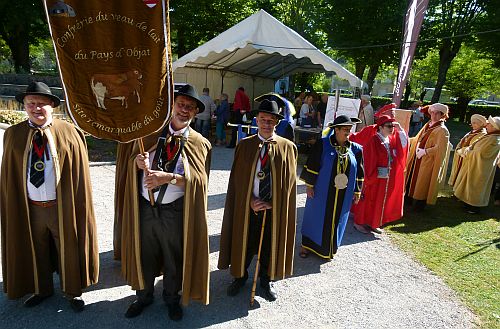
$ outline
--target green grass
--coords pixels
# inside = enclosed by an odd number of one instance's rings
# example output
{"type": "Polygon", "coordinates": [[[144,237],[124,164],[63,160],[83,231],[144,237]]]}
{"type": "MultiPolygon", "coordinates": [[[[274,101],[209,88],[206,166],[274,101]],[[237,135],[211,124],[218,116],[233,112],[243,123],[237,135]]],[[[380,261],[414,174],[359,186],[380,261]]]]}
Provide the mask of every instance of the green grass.
{"type": "MultiPolygon", "coordinates": [[[[465,212],[461,202],[452,196],[451,188],[447,187],[441,193],[436,206],[427,208],[423,213],[417,213],[406,211],[403,219],[386,227],[386,231],[394,242],[403,250],[407,252],[444,280],[448,286],[454,290],[464,303],[479,316],[479,328],[500,328],[500,207],[492,205],[482,210],[481,214],[472,215],[465,212]]],[[[451,132],[451,141],[455,145],[463,134],[468,131],[467,126],[456,122],[446,123],[451,132]]]]}

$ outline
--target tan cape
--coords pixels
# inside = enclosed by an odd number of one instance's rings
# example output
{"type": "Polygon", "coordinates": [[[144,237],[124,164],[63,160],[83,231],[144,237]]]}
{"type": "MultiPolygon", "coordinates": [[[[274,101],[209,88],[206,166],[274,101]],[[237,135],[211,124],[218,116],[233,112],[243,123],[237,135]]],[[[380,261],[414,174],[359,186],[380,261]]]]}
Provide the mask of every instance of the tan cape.
{"type": "MultiPolygon", "coordinates": [[[[93,208],[88,158],[85,139],[83,133],[67,122],[54,119],[52,126],[44,131],[56,173],[56,188],[61,257],[59,261],[62,292],[79,297],[82,289],[98,282],[99,262],[96,227],[93,208]]],[[[2,265],[4,290],[10,298],[18,298],[29,293],[39,294],[37,267],[31,233],[27,193],[27,167],[34,131],[28,126],[28,122],[24,121],[7,129],[4,136],[4,150],[0,180],[0,189],[2,248],[2,265]]]]}
{"type": "Polygon", "coordinates": [[[408,196],[418,200],[426,200],[426,204],[435,205],[439,189],[443,186],[446,177],[449,154],[449,132],[444,124],[436,128],[432,129],[429,136],[424,145],[418,145],[424,133],[430,122],[427,122],[415,137],[410,138],[410,146],[405,173],[405,190],[408,190],[408,184],[414,184],[414,188],[408,196]],[[417,146],[426,150],[427,154],[420,159],[420,166],[418,172],[410,175],[410,171],[413,164],[417,162],[416,155],[417,146]]]}
{"type": "Polygon", "coordinates": [[[488,206],[490,195],[500,150],[500,132],[495,133],[484,135],[470,146],[470,150],[466,155],[463,162],[462,168],[459,173],[454,186],[454,193],[456,197],[468,204],[474,206],[479,207],[488,206]]]}
{"type": "MultiPolygon", "coordinates": [[[[209,253],[208,228],[206,215],[207,205],[208,177],[210,168],[211,144],[202,136],[191,128],[188,138],[182,151],[182,157],[184,166],[186,183],[185,188],[184,211],[183,261],[182,302],[186,306],[191,299],[207,304],[209,303],[209,253]]],[[[142,172],[138,170],[134,160],[139,151],[138,142],[135,142],[125,166],[121,170],[126,170],[126,179],[124,187],[121,191],[123,193],[121,219],[121,223],[115,224],[121,226],[121,241],[120,250],[115,250],[115,254],[121,255],[122,267],[122,274],[133,290],[140,290],[144,289],[141,259],[139,223],[139,200],[140,192],[138,184],[142,172]]],[[[154,147],[161,130],[153,135],[143,139],[145,150],[149,150],[154,147]]]]}
{"type": "MultiPolygon", "coordinates": [[[[218,269],[227,269],[230,265],[230,271],[233,276],[238,278],[244,276],[250,208],[250,204],[257,161],[262,143],[258,136],[256,135],[243,139],[237,146],[229,181],[221,233],[218,269]]],[[[268,273],[271,280],[283,279],[287,275],[291,275],[293,268],[293,259],[296,229],[296,168],[297,148],[293,143],[284,138],[276,136],[276,144],[272,144],[269,153],[270,157],[272,181],[272,217],[265,220],[272,220],[271,233],[271,252],[268,273]]]]}
{"type": "Polygon", "coordinates": [[[453,186],[460,171],[463,167],[463,159],[460,155],[460,151],[472,144],[484,135],[486,134],[486,130],[483,128],[480,129],[474,132],[474,130],[467,133],[460,141],[457,145],[454,153],[452,167],[450,175],[448,182],[449,185],[453,186]]]}

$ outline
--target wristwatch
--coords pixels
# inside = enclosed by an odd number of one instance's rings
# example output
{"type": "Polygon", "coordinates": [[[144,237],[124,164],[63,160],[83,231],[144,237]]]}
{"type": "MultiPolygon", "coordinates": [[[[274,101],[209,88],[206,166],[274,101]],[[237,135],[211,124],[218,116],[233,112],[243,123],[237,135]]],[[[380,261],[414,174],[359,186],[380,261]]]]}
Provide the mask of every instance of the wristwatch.
{"type": "Polygon", "coordinates": [[[173,177],[174,178],[170,180],[169,184],[174,185],[177,183],[176,175],[174,172],[173,177]]]}

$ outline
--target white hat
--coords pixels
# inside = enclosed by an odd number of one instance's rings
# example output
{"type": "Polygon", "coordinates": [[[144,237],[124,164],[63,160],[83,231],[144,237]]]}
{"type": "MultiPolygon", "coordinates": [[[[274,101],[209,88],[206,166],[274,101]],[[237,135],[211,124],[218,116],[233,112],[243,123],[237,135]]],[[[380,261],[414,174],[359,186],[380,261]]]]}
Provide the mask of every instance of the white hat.
{"type": "Polygon", "coordinates": [[[471,117],[470,121],[472,122],[475,121],[480,124],[484,127],[486,125],[487,121],[486,117],[482,116],[484,115],[477,114],[473,114],[471,117]]]}
{"type": "Polygon", "coordinates": [[[371,99],[371,97],[370,96],[365,94],[366,95],[361,95],[360,99],[361,97],[361,99],[369,102],[371,99]]]}
{"type": "Polygon", "coordinates": [[[497,130],[500,130],[500,117],[493,117],[490,115],[487,121],[497,130]]]}
{"type": "Polygon", "coordinates": [[[442,112],[445,116],[448,116],[448,112],[449,110],[447,105],[440,103],[435,103],[429,106],[429,112],[434,111],[438,111],[442,112]]]}

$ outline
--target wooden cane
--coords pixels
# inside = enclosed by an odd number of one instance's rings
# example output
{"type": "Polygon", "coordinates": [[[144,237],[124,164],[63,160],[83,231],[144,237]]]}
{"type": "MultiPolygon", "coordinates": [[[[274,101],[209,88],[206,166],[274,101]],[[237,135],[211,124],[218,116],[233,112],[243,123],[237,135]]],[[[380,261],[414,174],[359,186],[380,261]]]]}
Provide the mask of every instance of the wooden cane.
{"type": "Polygon", "coordinates": [[[263,216],[261,232],[260,237],[258,252],[256,266],[253,282],[250,301],[250,306],[253,306],[254,302],[254,299],[256,291],[256,287],[257,279],[259,272],[260,258],[262,246],[266,217],[266,210],[265,208],[263,216]]]}
{"type": "MultiPolygon", "coordinates": [[[[155,206],[155,203],[153,191],[148,189],[148,193],[151,206],[155,206]]],[[[143,156],[145,153],[144,145],[143,142],[142,138],[140,138],[138,139],[139,147],[140,151],[143,156]]]]}

